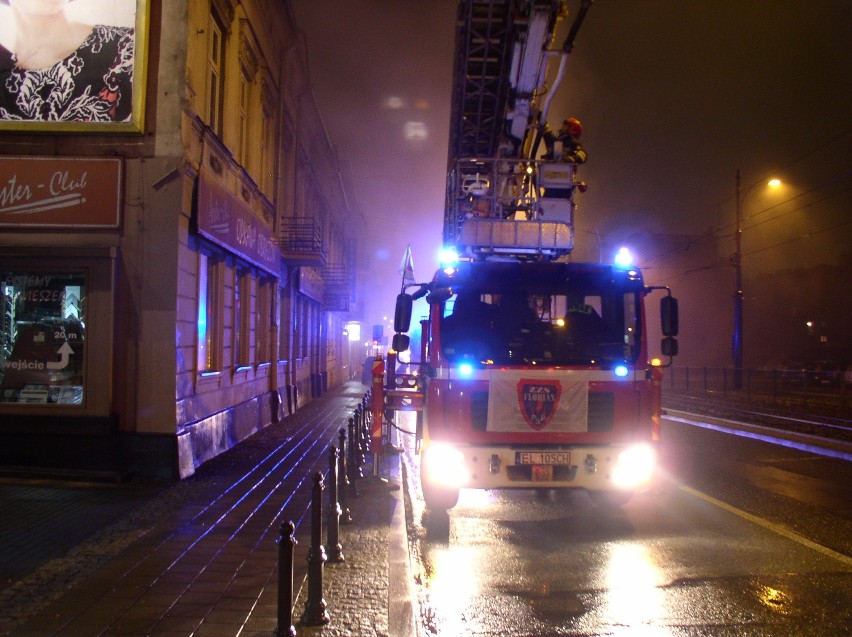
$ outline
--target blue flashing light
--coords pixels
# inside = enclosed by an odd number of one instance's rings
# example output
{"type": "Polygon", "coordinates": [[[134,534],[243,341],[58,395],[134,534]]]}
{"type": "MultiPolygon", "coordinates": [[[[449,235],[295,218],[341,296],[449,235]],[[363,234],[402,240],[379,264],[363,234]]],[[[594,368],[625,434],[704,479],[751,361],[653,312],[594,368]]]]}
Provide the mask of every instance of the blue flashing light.
{"type": "Polygon", "coordinates": [[[633,264],[633,257],[630,251],[627,247],[621,247],[616,254],[614,258],[614,262],[618,267],[625,268],[630,268],[633,264]]]}
{"type": "Polygon", "coordinates": [[[443,248],[439,253],[438,257],[441,268],[454,267],[459,263],[459,256],[456,250],[449,248],[443,248]]]}
{"type": "Polygon", "coordinates": [[[473,372],[473,366],[469,363],[463,363],[459,365],[458,372],[460,376],[464,377],[468,377],[472,376],[473,372]]]}
{"type": "Polygon", "coordinates": [[[627,365],[623,364],[619,364],[614,367],[613,372],[615,376],[619,378],[623,378],[627,377],[629,373],[629,369],[627,365]]]}

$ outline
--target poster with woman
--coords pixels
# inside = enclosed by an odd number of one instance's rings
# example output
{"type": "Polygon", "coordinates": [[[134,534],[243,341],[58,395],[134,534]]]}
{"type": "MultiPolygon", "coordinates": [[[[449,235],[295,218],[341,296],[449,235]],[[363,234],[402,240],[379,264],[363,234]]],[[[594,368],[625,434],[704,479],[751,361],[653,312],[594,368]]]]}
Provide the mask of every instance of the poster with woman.
{"type": "Polygon", "coordinates": [[[86,131],[90,130],[141,131],[143,121],[147,0],[0,0],[0,130],[86,131]]]}

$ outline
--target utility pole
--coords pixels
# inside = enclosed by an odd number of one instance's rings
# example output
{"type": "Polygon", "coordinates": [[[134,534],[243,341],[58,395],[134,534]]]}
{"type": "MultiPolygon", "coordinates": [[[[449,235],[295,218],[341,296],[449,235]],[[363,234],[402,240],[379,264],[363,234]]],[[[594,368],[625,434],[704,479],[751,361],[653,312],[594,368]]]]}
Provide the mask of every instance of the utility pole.
{"type": "Polygon", "coordinates": [[[736,215],[735,252],[733,256],[733,263],[735,271],[734,318],[734,325],[732,342],[734,373],[734,389],[742,389],[743,357],[743,302],[744,298],[742,276],[742,197],[740,177],[740,169],[736,170],[736,215]]]}

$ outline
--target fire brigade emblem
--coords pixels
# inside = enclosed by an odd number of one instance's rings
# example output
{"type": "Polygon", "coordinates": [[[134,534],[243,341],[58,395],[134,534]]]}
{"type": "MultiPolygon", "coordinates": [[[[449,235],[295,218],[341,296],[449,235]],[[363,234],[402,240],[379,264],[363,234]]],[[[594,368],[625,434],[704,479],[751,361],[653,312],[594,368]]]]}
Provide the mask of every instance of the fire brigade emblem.
{"type": "Polygon", "coordinates": [[[555,380],[546,380],[540,379],[530,380],[520,379],[517,386],[519,410],[529,426],[537,431],[543,429],[552,419],[558,408],[562,390],[560,382],[555,380]]]}

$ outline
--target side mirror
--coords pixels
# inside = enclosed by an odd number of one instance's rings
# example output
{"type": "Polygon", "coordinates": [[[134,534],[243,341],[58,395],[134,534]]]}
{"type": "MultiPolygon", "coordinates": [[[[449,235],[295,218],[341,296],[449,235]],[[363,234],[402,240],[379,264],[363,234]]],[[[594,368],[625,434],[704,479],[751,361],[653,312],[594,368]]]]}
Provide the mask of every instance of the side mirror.
{"type": "MultiPolygon", "coordinates": [[[[400,293],[397,297],[394,318],[394,331],[398,333],[409,331],[413,307],[413,301],[411,295],[400,293]]],[[[398,351],[404,351],[398,349],[394,347],[398,351]]]]}
{"type": "Polygon", "coordinates": [[[671,337],[676,336],[679,330],[678,311],[678,305],[676,297],[666,296],[660,300],[661,320],[661,328],[663,336],[671,337]]]}
{"type": "Polygon", "coordinates": [[[673,337],[669,336],[661,340],[661,351],[663,355],[669,357],[675,357],[678,353],[678,341],[673,337]]]}
{"type": "Polygon", "coordinates": [[[410,345],[410,338],[407,334],[395,333],[392,338],[392,349],[397,352],[403,352],[408,350],[410,345]]]}

